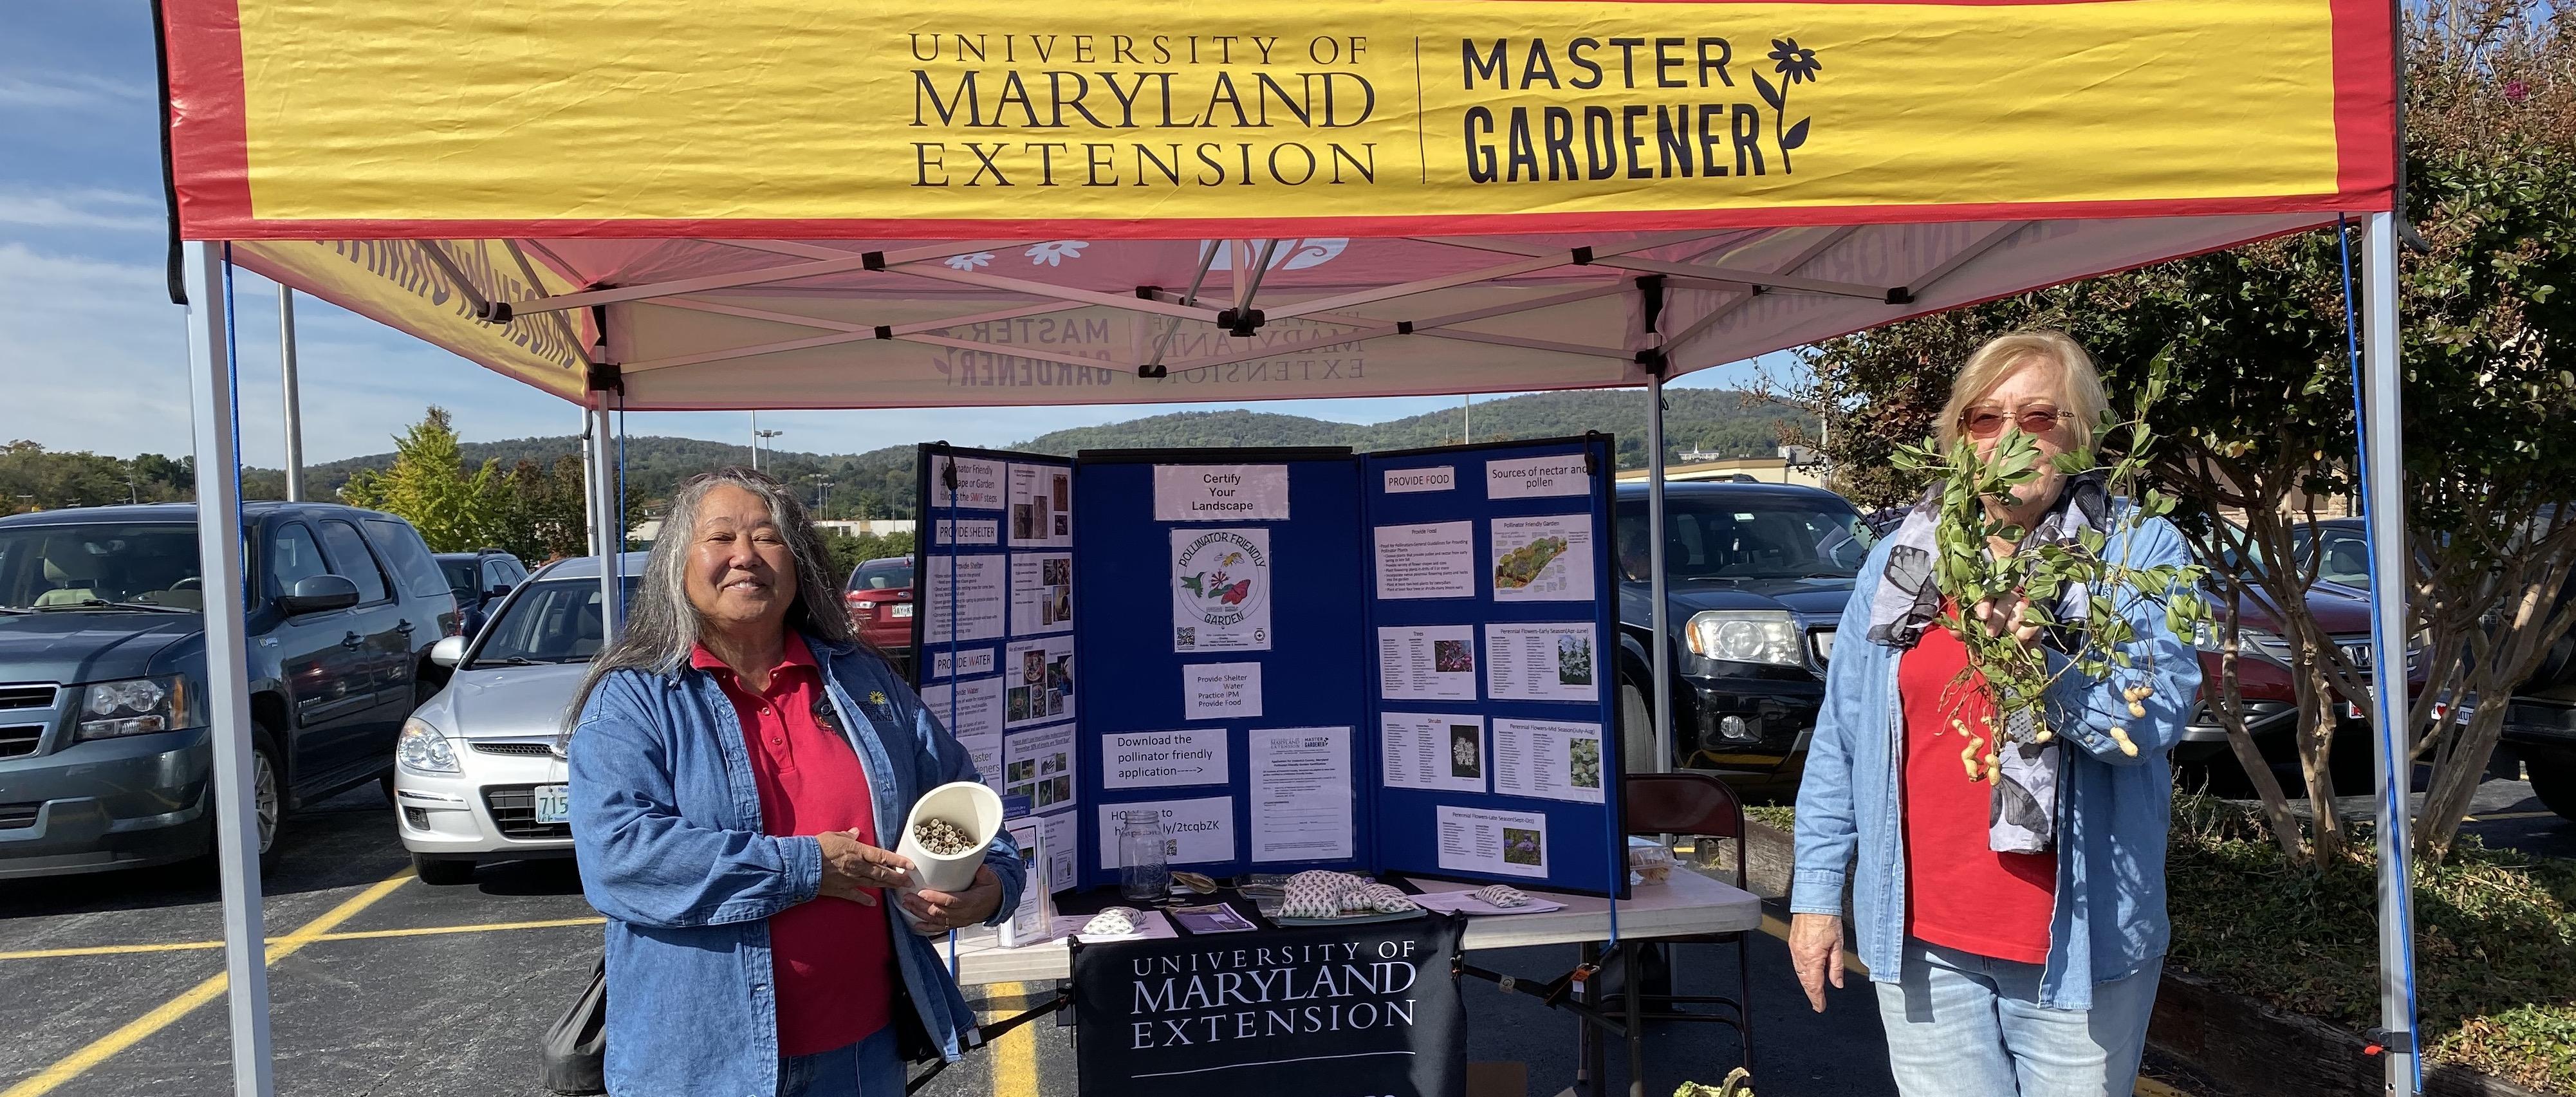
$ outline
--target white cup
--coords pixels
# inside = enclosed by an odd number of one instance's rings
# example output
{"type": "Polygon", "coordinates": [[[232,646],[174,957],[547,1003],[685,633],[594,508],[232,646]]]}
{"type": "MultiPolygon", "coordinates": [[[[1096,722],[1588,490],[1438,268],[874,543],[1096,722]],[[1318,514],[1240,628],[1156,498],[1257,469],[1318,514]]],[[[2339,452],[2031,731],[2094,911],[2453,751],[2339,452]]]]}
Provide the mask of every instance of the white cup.
{"type": "Polygon", "coordinates": [[[955,782],[934,788],[920,798],[910,811],[896,851],[913,863],[910,888],[956,893],[970,887],[991,842],[1002,826],[1004,811],[999,796],[981,782],[955,782]],[[931,853],[920,845],[915,831],[919,823],[927,819],[945,820],[967,835],[971,843],[964,852],[946,856],[931,853]]]}

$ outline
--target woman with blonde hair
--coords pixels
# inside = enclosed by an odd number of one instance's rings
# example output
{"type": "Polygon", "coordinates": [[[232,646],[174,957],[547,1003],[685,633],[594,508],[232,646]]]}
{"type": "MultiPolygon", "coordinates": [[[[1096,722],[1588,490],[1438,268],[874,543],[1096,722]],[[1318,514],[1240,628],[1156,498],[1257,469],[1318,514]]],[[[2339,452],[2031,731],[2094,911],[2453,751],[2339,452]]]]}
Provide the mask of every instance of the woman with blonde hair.
{"type": "MultiPolygon", "coordinates": [[[[2170,800],[2169,748],[2179,739],[2201,678],[2192,642],[2169,629],[2161,606],[2133,588],[2104,591],[2135,631],[2130,664],[2093,679],[2079,672],[2058,633],[2023,624],[2021,596],[1963,607],[1946,602],[1933,579],[1935,498],[1927,495],[1864,564],[1844,617],[1798,799],[1790,949],[1809,1002],[1821,1012],[1826,982],[1841,987],[1846,887],[1861,961],[1870,970],[1898,1089],[1909,1096],[2126,1097],[2131,1092],[2168,940],[2163,873],[2170,800]],[[2040,649],[2053,678],[2042,712],[1998,712],[1950,625],[1961,621],[2040,649]],[[2020,736],[1996,753],[1991,781],[1965,776],[1955,728],[1993,721],[2046,727],[2050,737],[2020,736]]],[[[2109,497],[2098,473],[2065,474],[2052,463],[2060,453],[2090,452],[2107,401],[2090,356],[2063,333],[2040,331],[2003,335],[1982,346],[1961,369],[1937,427],[1944,448],[1965,437],[1987,455],[2014,429],[2036,440],[2041,475],[1987,509],[2023,535],[1986,546],[2000,556],[2102,533],[2107,556],[2139,569],[2189,563],[2181,535],[2164,519],[2128,523],[2131,502],[2109,497]]],[[[2083,610],[2063,602],[2047,607],[2062,621],[2083,610]]]]}

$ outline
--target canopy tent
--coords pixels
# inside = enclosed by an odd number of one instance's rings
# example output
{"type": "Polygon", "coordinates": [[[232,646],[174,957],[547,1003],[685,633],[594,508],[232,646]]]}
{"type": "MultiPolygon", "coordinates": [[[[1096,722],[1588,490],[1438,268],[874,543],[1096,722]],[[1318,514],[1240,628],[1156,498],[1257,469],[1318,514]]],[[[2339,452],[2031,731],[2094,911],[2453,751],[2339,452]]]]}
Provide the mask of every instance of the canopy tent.
{"type": "MultiPolygon", "coordinates": [[[[319,0],[163,0],[173,213],[186,247],[208,567],[237,568],[223,266],[226,258],[592,410],[600,447],[609,409],[838,408],[1252,400],[1635,386],[1943,308],[2367,215],[2370,505],[2380,568],[2395,568],[2397,538],[2393,262],[2396,112],[2393,10],[2357,0],[1791,0],[1333,0],[1276,10],[1118,0],[1047,10],[993,0],[818,5],[787,0],[507,0],[458,9],[319,0]]],[[[255,879],[228,870],[237,1078],[244,1093],[268,1086],[255,879]]],[[[239,792],[248,772],[237,589],[208,603],[220,781],[239,792]]],[[[2382,888],[2391,972],[2407,958],[2402,888],[2382,888]]],[[[248,864],[240,795],[226,803],[224,848],[231,870],[248,864]]],[[[2391,978],[2388,1029],[2407,1032],[2412,1008],[2391,978]]],[[[2378,627],[2402,633],[2392,569],[2378,627]]]]}

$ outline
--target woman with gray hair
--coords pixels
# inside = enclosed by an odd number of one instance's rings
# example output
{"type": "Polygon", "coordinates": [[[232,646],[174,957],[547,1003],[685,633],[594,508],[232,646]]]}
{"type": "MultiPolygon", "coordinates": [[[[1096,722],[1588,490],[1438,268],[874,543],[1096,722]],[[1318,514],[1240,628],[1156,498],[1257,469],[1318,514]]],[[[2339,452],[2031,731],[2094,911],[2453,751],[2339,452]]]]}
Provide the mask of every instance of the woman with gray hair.
{"type": "Polygon", "coordinates": [[[940,784],[979,779],[968,754],[882,659],[853,639],[819,534],[790,492],[762,473],[730,468],[692,478],[680,488],[649,556],[626,629],[594,662],[575,702],[568,746],[572,830],[585,896],[606,918],[606,1081],[611,1094],[703,1093],[899,1097],[908,1058],[957,1058],[974,1016],[924,935],[998,920],[1015,907],[1024,880],[1020,855],[1007,837],[995,837],[971,888],[952,894],[923,889],[900,894],[913,933],[888,916],[883,897],[907,884],[910,863],[892,850],[916,798],[940,784]]]}
{"type": "MultiPolygon", "coordinates": [[[[1789,948],[1812,1007],[1823,1010],[1826,982],[1842,986],[1845,889],[1901,1094],[2027,1097],[2128,1097],[2134,1081],[2168,942],[2164,871],[2171,786],[2167,757],[2197,696],[2201,671],[2189,636],[2176,636],[2158,602],[2129,587],[2105,591],[2137,637],[2121,647],[2131,660],[2097,679],[2079,671],[2054,634],[2025,622],[2021,595],[1963,607],[1946,601],[1932,574],[1937,488],[1865,562],[1841,622],[1797,803],[1789,948]],[[1999,712],[1953,625],[2038,648],[2054,678],[2039,712],[1999,712]],[[1975,729],[2038,718],[2050,734],[2019,739],[1977,761],[1975,729]]],[[[1964,438],[1988,456],[2016,429],[2038,445],[2040,476],[1986,507],[2016,535],[1985,546],[1998,557],[2103,536],[2107,557],[2141,570],[2190,560],[2179,531],[2161,518],[2129,523],[2130,501],[2109,497],[2100,473],[2066,474],[2052,463],[2062,453],[2090,451],[2107,402],[2091,359],[2058,332],[2018,332],[1991,339],[1959,371],[1937,429],[1944,450],[1964,438]]],[[[2081,612],[2061,601],[2046,607],[2063,620],[2081,612]]]]}

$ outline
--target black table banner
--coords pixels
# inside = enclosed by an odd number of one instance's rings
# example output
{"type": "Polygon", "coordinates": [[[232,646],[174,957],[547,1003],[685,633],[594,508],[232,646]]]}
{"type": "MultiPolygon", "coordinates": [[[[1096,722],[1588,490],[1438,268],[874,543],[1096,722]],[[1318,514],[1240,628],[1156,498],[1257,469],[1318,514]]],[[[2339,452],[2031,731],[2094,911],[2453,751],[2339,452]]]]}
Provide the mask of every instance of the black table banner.
{"type": "Polygon", "coordinates": [[[1395,922],[1078,945],[1072,957],[1080,1092],[1145,1097],[1463,1097],[1465,1046],[1462,1003],[1454,965],[1465,918],[1433,914],[1395,922]]]}

